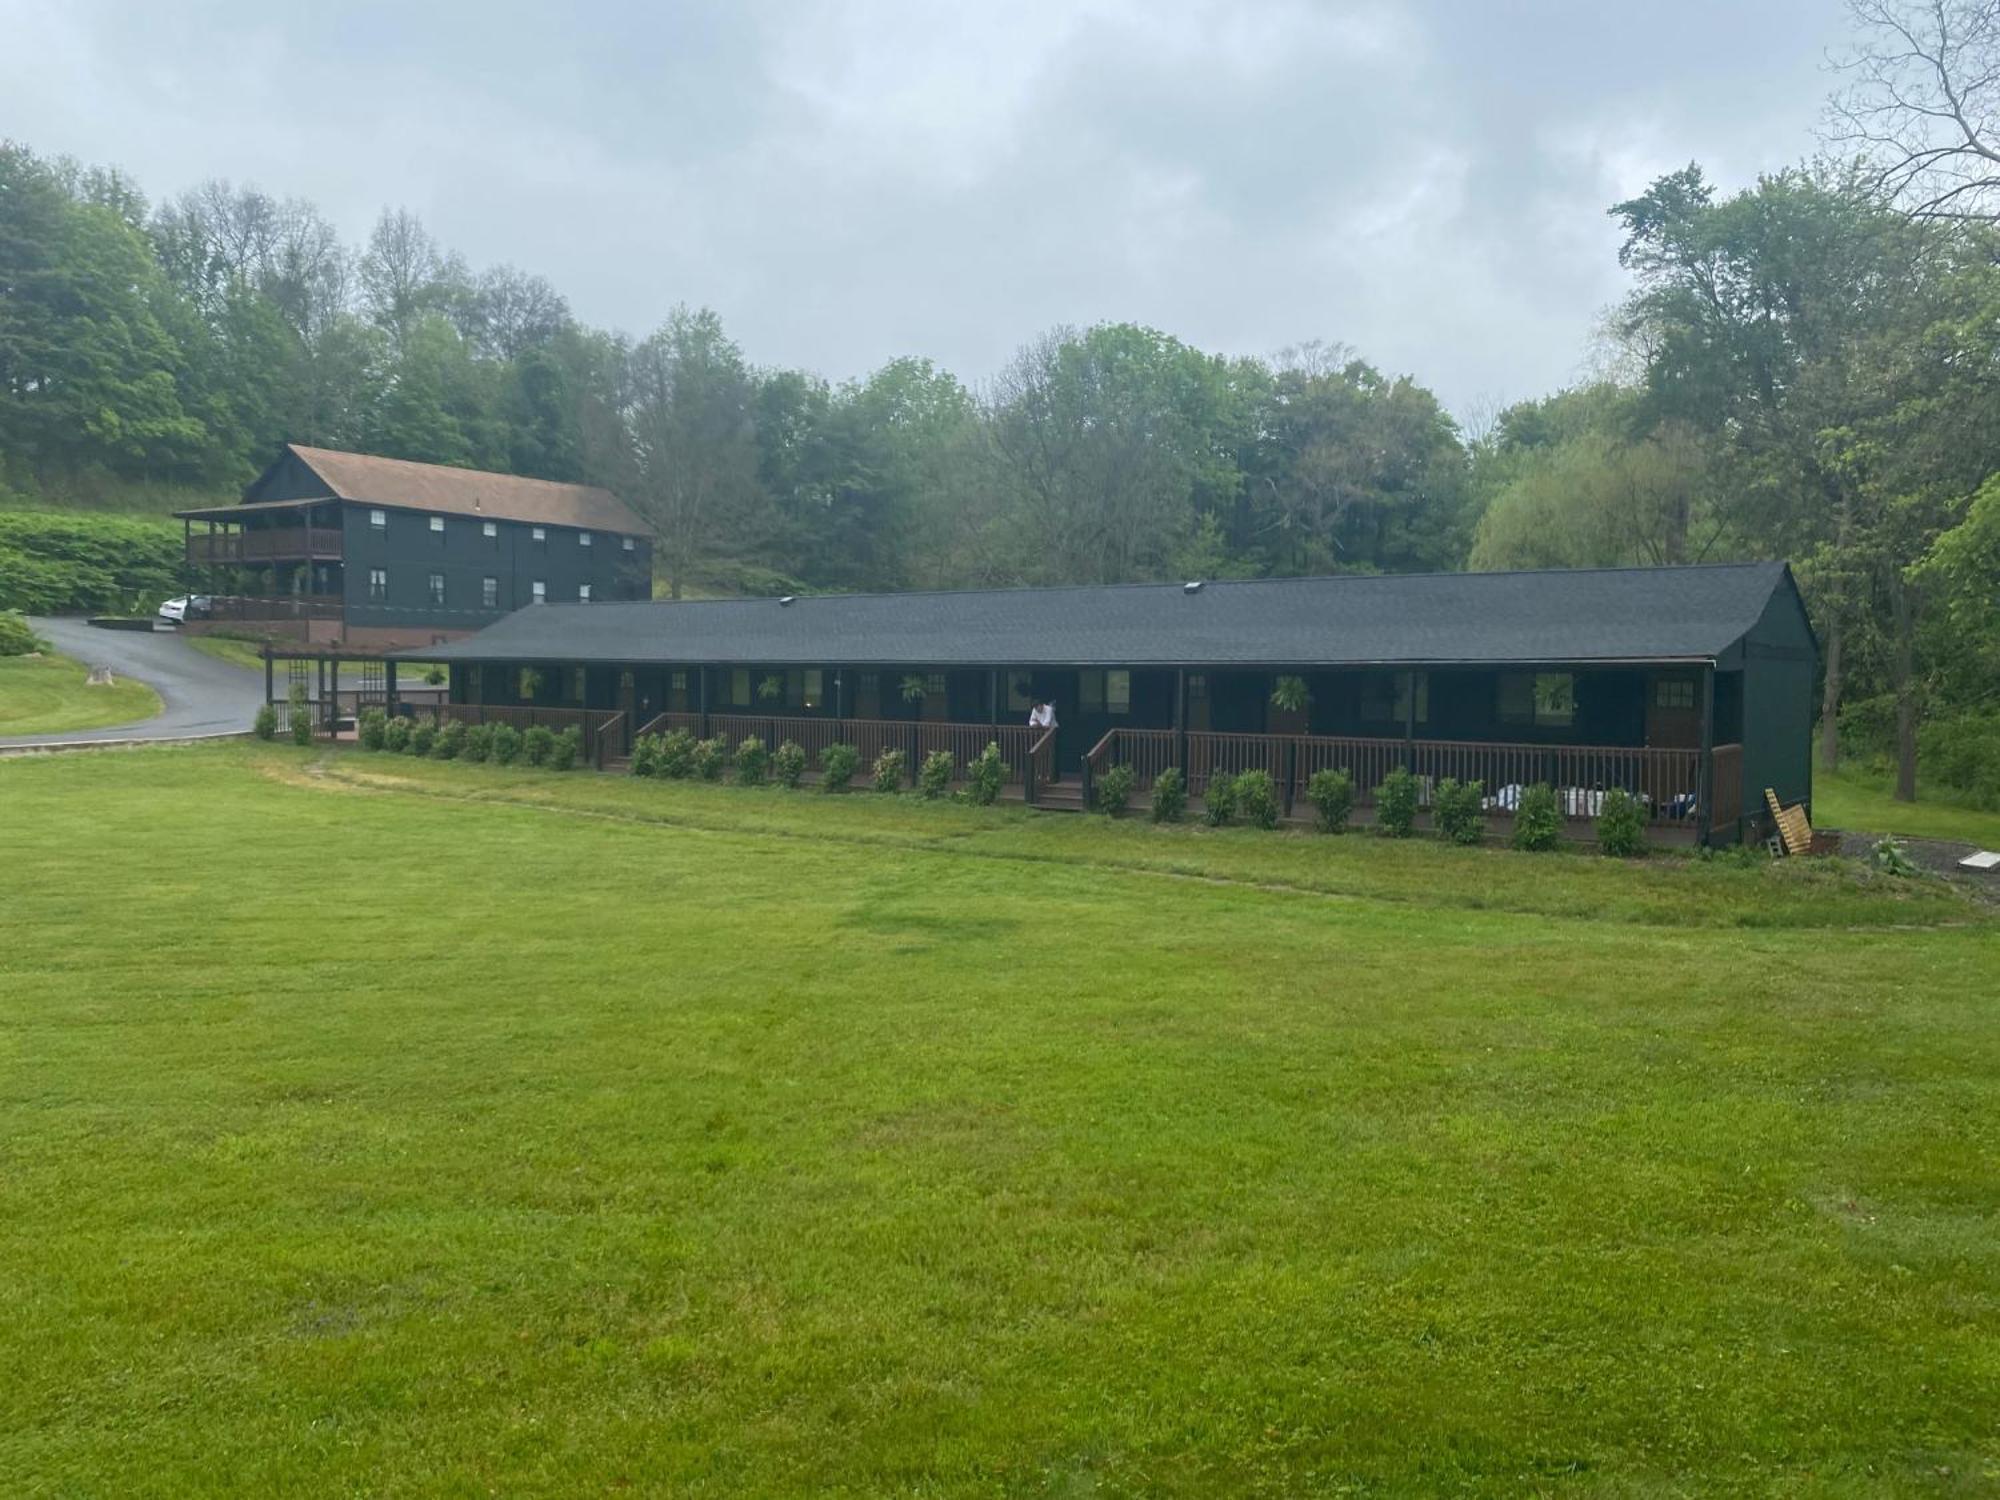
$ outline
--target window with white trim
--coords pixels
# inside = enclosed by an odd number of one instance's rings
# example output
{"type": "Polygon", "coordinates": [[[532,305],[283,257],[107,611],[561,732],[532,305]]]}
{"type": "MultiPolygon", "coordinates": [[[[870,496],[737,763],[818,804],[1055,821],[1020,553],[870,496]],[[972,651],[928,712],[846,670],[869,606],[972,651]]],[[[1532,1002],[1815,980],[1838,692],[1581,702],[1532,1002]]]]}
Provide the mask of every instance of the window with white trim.
{"type": "Polygon", "coordinates": [[[587,582],[578,584],[578,596],[579,602],[589,602],[591,598],[591,585],[587,582]]]}
{"type": "Polygon", "coordinates": [[[445,531],[445,521],[441,515],[433,515],[429,518],[429,529],[432,533],[441,534],[445,531]]]}
{"type": "Polygon", "coordinates": [[[538,603],[545,602],[546,596],[546,581],[537,578],[531,582],[531,591],[533,600],[538,603]]]}
{"type": "Polygon", "coordinates": [[[593,546],[593,541],[592,534],[587,531],[581,531],[578,535],[578,546],[587,548],[593,546]]]}
{"type": "Polygon", "coordinates": [[[622,537],[622,551],[629,553],[635,551],[635,539],[629,536],[622,537]]]}
{"type": "Polygon", "coordinates": [[[446,601],[446,575],[441,572],[431,572],[428,576],[428,586],[430,602],[434,607],[442,607],[446,601]]]}
{"type": "Polygon", "coordinates": [[[486,538],[497,539],[498,534],[497,523],[491,520],[482,522],[482,535],[486,538]]]}
{"type": "Polygon", "coordinates": [[[369,568],[368,573],[368,597],[371,602],[385,602],[387,595],[387,571],[383,568],[369,568]]]}
{"type": "Polygon", "coordinates": [[[482,606],[487,609],[493,609],[498,607],[498,578],[494,576],[485,576],[482,580],[482,606]]]}
{"type": "Polygon", "coordinates": [[[535,526],[531,528],[531,540],[538,542],[546,542],[546,528],[542,526],[535,526]]]}
{"type": "Polygon", "coordinates": [[[386,530],[386,511],[379,508],[371,508],[368,513],[370,528],[376,530],[386,530]]]}

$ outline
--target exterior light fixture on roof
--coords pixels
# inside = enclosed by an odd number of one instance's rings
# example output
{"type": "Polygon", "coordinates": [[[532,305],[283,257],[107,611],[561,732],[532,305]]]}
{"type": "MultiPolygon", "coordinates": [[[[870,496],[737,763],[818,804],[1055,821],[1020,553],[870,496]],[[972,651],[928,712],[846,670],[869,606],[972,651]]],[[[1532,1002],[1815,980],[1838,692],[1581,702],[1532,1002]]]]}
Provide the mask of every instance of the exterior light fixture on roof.
{"type": "Polygon", "coordinates": [[[1204,586],[1204,580],[1189,580],[1183,584],[1183,592],[1190,595],[1200,592],[1204,586]]]}

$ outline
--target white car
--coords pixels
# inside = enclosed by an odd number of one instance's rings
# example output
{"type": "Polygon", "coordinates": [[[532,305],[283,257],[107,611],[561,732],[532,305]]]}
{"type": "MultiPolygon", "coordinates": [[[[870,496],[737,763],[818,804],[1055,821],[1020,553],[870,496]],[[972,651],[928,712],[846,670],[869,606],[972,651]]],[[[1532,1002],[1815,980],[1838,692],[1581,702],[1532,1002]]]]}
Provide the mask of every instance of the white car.
{"type": "Polygon", "coordinates": [[[158,617],[169,622],[180,623],[190,619],[208,618],[212,607],[211,597],[203,595],[187,595],[168,599],[161,604],[157,611],[158,617]]]}

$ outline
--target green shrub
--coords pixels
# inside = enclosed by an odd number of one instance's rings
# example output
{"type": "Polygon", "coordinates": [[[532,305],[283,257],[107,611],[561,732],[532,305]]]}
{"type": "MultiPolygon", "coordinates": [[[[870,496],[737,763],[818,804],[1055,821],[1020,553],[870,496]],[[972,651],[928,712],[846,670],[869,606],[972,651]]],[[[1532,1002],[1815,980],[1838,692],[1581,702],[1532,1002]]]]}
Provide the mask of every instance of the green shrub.
{"type": "Polygon", "coordinates": [[[686,779],[694,773],[697,743],[690,731],[676,729],[659,738],[657,749],[657,775],[669,779],[686,779]]]}
{"type": "Polygon", "coordinates": [[[788,789],[796,789],[800,784],[808,765],[807,751],[795,741],[787,739],[772,754],[770,763],[773,779],[780,785],[788,789]]]}
{"type": "MultiPolygon", "coordinates": [[[[277,717],[274,704],[266,703],[258,709],[253,721],[253,731],[257,738],[267,741],[273,740],[276,732],[277,717]]],[[[379,744],[369,748],[380,748],[379,744]]]]}
{"type": "Polygon", "coordinates": [[[750,736],[743,739],[738,746],[734,757],[737,783],[744,786],[759,786],[764,784],[769,760],[769,753],[761,737],[750,736]]]}
{"type": "Polygon", "coordinates": [[[1135,777],[1131,766],[1117,763],[1095,776],[1093,786],[1093,799],[1095,810],[1108,816],[1120,816],[1126,811],[1133,790],[1135,777]]]}
{"type": "Polygon", "coordinates": [[[407,752],[412,728],[411,720],[398,714],[388,719],[384,727],[383,749],[390,753],[401,754],[407,752]]]}
{"type": "Polygon", "coordinates": [[[457,759],[463,751],[468,725],[456,719],[444,721],[437,731],[429,753],[432,758],[442,760],[457,759]]]}
{"type": "Polygon", "coordinates": [[[1151,816],[1154,823],[1179,823],[1185,815],[1187,799],[1185,777],[1178,767],[1168,767],[1159,773],[1153,783],[1151,799],[1151,816]]]}
{"type": "Polygon", "coordinates": [[[1437,783],[1432,796],[1433,822],[1439,837],[1449,842],[1462,845],[1477,845],[1485,835],[1485,815],[1482,784],[1477,781],[1461,781],[1448,778],[1437,783]]]}
{"type": "Polygon", "coordinates": [[[1560,842],[1562,826],[1561,808],[1555,791],[1544,782],[1523,789],[1515,813],[1512,846],[1518,850],[1543,852],[1556,849],[1560,842]]]}
{"type": "Polygon", "coordinates": [[[1376,788],[1377,823],[1380,831],[1387,836],[1401,838],[1410,836],[1413,831],[1419,803],[1420,788],[1417,779],[1407,768],[1398,767],[1390,772],[1376,788]]]}
{"type": "Polygon", "coordinates": [[[546,763],[549,770],[560,772],[572,770],[579,764],[582,754],[583,739],[581,727],[571,724],[553,737],[546,763]]]}
{"type": "Polygon", "coordinates": [[[1235,779],[1234,798],[1237,815],[1247,824],[1267,830],[1276,828],[1281,812],[1281,807],[1274,780],[1268,772],[1259,768],[1241,772],[1235,779]]]}
{"type": "Polygon", "coordinates": [[[436,724],[426,720],[419,720],[414,723],[410,732],[408,747],[408,753],[415,757],[428,758],[434,747],[438,732],[436,724]]]}
{"type": "Polygon", "coordinates": [[[423,680],[425,684],[433,686],[442,686],[449,680],[444,666],[433,664],[427,667],[423,675],[423,680]]]}
{"type": "Polygon", "coordinates": [[[1605,855],[1617,857],[1637,857],[1647,853],[1645,812],[1638,800],[1621,789],[1613,789],[1605,794],[1596,826],[1599,849],[1605,855]]]}
{"type": "Polygon", "coordinates": [[[548,727],[539,724],[531,726],[523,733],[521,758],[527,765],[538,768],[546,766],[554,749],[556,736],[548,727]]]}
{"type": "Polygon", "coordinates": [[[692,748],[689,762],[692,774],[704,781],[714,782],[721,780],[728,762],[728,750],[726,742],[719,736],[695,742],[692,748]]]}
{"type": "Polygon", "coordinates": [[[523,750],[524,740],[522,733],[511,724],[500,723],[493,726],[491,759],[495,764],[512,765],[520,759],[523,750]]]}
{"type": "Polygon", "coordinates": [[[357,726],[357,741],[361,748],[371,751],[382,751],[388,714],[381,708],[371,706],[360,713],[357,726]]]}
{"type": "Polygon", "coordinates": [[[631,760],[632,775],[643,777],[653,777],[658,769],[658,756],[659,736],[641,735],[634,739],[631,760]]]}
{"type": "Polygon", "coordinates": [[[873,789],[879,793],[893,793],[898,790],[903,778],[905,761],[903,750],[892,748],[881,752],[873,763],[873,789]]]}
{"type": "Polygon", "coordinates": [[[460,760],[478,763],[485,762],[492,757],[496,726],[489,724],[478,724],[468,728],[459,756],[460,760]]]}
{"type": "Polygon", "coordinates": [[[1222,775],[1211,775],[1204,796],[1204,820],[1211,826],[1225,826],[1234,814],[1236,783],[1233,777],[1222,775]]]}
{"type": "Polygon", "coordinates": [[[1919,761],[1926,778],[1951,788],[1972,805],[1983,809],[2000,809],[2000,712],[1935,719],[1919,727],[1919,761]]]}
{"type": "Polygon", "coordinates": [[[291,736],[295,745],[304,746],[311,744],[313,729],[312,705],[308,702],[306,690],[303,684],[294,682],[288,692],[288,717],[291,736]]]}
{"type": "Polygon", "coordinates": [[[941,749],[928,754],[919,767],[918,784],[921,795],[929,800],[943,797],[948,791],[956,770],[956,760],[951,751],[941,749]]]}
{"type": "Polygon", "coordinates": [[[20,656],[47,650],[46,643],[37,636],[23,616],[12,611],[0,611],[0,657],[20,656]]]}
{"type": "Polygon", "coordinates": [[[968,800],[977,805],[987,806],[997,802],[1004,784],[1008,768],[1002,758],[998,743],[990,741],[986,747],[967,764],[965,793],[968,800]]]}
{"type": "Polygon", "coordinates": [[[163,599],[181,593],[182,533],[167,520],[65,511],[57,512],[0,510],[0,608],[34,614],[129,612],[151,615],[163,599]]]}
{"type": "Polygon", "coordinates": [[[1910,859],[1899,843],[1892,837],[1883,837],[1873,848],[1870,861],[1875,869],[1885,874],[1899,878],[1909,878],[1921,874],[1921,868],[1910,859]]]}
{"type": "Polygon", "coordinates": [[[842,743],[826,747],[821,756],[822,773],[821,790],[827,792],[840,791],[848,788],[860,765],[859,751],[853,746],[842,743]]]}
{"type": "Polygon", "coordinates": [[[1346,769],[1325,768],[1313,773],[1307,783],[1307,797],[1316,809],[1318,830],[1326,833],[1337,834],[1344,832],[1351,814],[1354,801],[1353,779],[1346,769]]]}

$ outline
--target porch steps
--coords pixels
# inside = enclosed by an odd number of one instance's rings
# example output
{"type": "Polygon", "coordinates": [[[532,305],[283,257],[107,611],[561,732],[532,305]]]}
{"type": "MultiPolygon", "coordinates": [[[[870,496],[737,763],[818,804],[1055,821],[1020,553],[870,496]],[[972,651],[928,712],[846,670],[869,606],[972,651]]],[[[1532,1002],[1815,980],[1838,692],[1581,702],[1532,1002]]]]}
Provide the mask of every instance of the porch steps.
{"type": "Polygon", "coordinates": [[[1040,811],[1081,813],[1085,810],[1080,778],[1071,777],[1055,784],[1043,784],[1037,787],[1037,798],[1034,806],[1040,811]]]}

